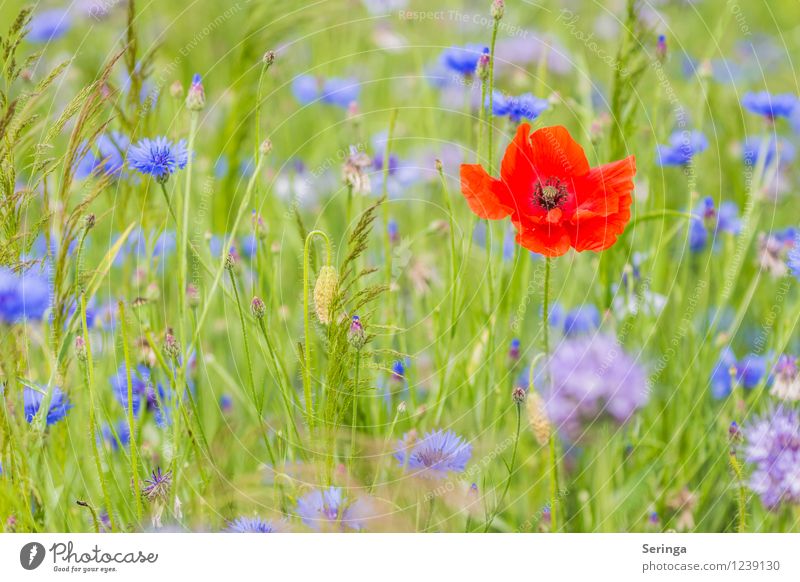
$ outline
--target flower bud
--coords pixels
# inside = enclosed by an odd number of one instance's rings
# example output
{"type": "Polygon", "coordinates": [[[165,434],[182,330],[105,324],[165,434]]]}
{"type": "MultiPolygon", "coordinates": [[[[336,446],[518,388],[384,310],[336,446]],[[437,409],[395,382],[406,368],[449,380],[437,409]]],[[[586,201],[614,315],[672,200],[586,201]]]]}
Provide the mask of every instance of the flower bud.
{"type": "Polygon", "coordinates": [[[200,74],[195,74],[193,77],[192,82],[188,91],[186,99],[186,107],[191,111],[199,111],[205,108],[205,93],[200,74]]]}
{"type": "Polygon", "coordinates": [[[85,340],[83,336],[76,336],[74,343],[75,357],[81,362],[87,362],[87,351],[86,344],[85,340]]]}
{"type": "Polygon", "coordinates": [[[261,155],[265,156],[269,154],[272,150],[272,144],[271,140],[267,139],[265,139],[260,145],[259,150],[261,154],[261,155]]]}
{"type": "Polygon", "coordinates": [[[526,399],[526,392],[524,388],[520,386],[518,386],[513,389],[512,394],[512,398],[515,404],[519,405],[523,403],[526,399]]]}
{"type": "Polygon", "coordinates": [[[276,57],[276,53],[272,50],[267,50],[264,54],[262,58],[262,62],[266,67],[270,67],[274,62],[276,57]]]}
{"type": "Polygon", "coordinates": [[[95,226],[96,222],[96,217],[94,213],[90,213],[85,216],[84,222],[84,227],[87,232],[95,226]]]}
{"type": "Polygon", "coordinates": [[[256,296],[251,300],[251,312],[253,316],[257,319],[262,319],[265,315],[266,311],[266,307],[262,299],[256,296]]]}
{"type": "Polygon", "coordinates": [[[353,348],[357,351],[360,351],[366,343],[366,334],[361,323],[358,315],[353,315],[350,328],[348,334],[348,341],[353,348]]]}
{"type": "Polygon", "coordinates": [[[338,290],[338,275],[335,268],[330,265],[321,267],[314,290],[314,302],[318,320],[325,325],[329,324],[331,320],[330,316],[330,312],[338,290]]]}
{"type": "MultiPolygon", "coordinates": [[[[486,81],[488,78],[490,70],[490,59],[491,59],[488,48],[484,48],[484,49],[478,60],[475,73],[478,78],[483,81],[486,81]]],[[[439,169],[437,166],[437,170],[439,169]]]]}
{"type": "Polygon", "coordinates": [[[165,335],[165,339],[164,343],[163,348],[164,353],[171,359],[175,360],[179,357],[180,353],[180,345],[178,341],[174,336],[171,329],[168,329],[165,335]]]}
{"type": "Polygon", "coordinates": [[[236,258],[233,253],[228,253],[226,256],[224,265],[225,269],[229,270],[233,270],[235,268],[236,264],[236,258]]]}
{"type": "Polygon", "coordinates": [[[504,15],[505,4],[504,0],[493,0],[491,7],[491,15],[494,20],[498,21],[502,19],[504,15]]]}
{"type": "Polygon", "coordinates": [[[188,304],[191,308],[195,308],[199,306],[200,300],[199,290],[195,285],[191,283],[187,285],[186,296],[188,304]]]}
{"type": "Polygon", "coordinates": [[[175,80],[170,86],[170,94],[173,98],[177,99],[181,99],[183,97],[184,91],[182,84],[179,80],[175,80]]]}

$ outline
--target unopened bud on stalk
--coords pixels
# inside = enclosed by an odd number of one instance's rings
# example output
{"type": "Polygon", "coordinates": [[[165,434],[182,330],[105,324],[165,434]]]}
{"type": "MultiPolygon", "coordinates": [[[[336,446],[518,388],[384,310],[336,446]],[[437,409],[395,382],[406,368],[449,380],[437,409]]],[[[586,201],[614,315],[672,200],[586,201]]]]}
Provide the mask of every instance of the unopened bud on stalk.
{"type": "Polygon", "coordinates": [[[353,348],[357,351],[360,351],[366,343],[366,335],[358,315],[352,315],[351,325],[348,334],[348,341],[353,348]]]}
{"type": "Polygon", "coordinates": [[[513,389],[512,394],[512,398],[515,404],[520,405],[525,401],[526,397],[526,392],[524,388],[520,386],[518,386],[513,389]]]}
{"type": "Polygon", "coordinates": [[[233,270],[235,268],[236,264],[236,259],[233,253],[228,253],[226,256],[224,265],[225,269],[229,270],[233,270]]]}
{"type": "Polygon", "coordinates": [[[274,63],[276,56],[275,52],[273,50],[269,50],[264,53],[262,60],[263,64],[267,67],[269,67],[274,63]]]}
{"type": "Polygon", "coordinates": [[[265,139],[260,145],[259,150],[261,154],[265,156],[269,154],[272,150],[272,144],[271,140],[267,139],[265,139]]]}
{"type": "Polygon", "coordinates": [[[186,296],[188,304],[191,308],[195,308],[199,305],[200,301],[200,297],[198,288],[193,284],[188,284],[186,291],[186,296]]]}
{"type": "Polygon", "coordinates": [[[256,296],[251,300],[251,312],[253,316],[257,319],[262,319],[265,315],[266,311],[266,307],[262,299],[256,296]]]}
{"type": "Polygon", "coordinates": [[[175,338],[171,329],[168,329],[165,335],[165,339],[163,347],[164,353],[171,359],[175,360],[179,357],[180,353],[180,345],[177,339],[175,338]]]}
{"type": "Polygon", "coordinates": [[[188,91],[186,99],[186,107],[191,111],[199,111],[205,108],[205,93],[200,74],[195,74],[192,79],[192,82],[188,91]]]}
{"type": "Polygon", "coordinates": [[[331,322],[330,311],[338,290],[338,275],[335,268],[330,265],[325,265],[320,270],[314,290],[314,300],[316,312],[319,322],[327,326],[331,322]]]}
{"type": "Polygon", "coordinates": [[[95,226],[96,222],[96,217],[94,213],[90,213],[86,215],[84,222],[84,227],[87,232],[95,226]]]}
{"type": "Polygon", "coordinates": [[[484,48],[482,53],[479,58],[477,62],[475,74],[480,80],[485,81],[488,79],[490,70],[490,59],[491,59],[488,48],[484,48]]]}
{"type": "Polygon", "coordinates": [[[504,15],[505,4],[504,0],[493,0],[491,8],[491,15],[494,20],[498,21],[502,19],[504,15]]]}
{"type": "Polygon", "coordinates": [[[76,358],[81,362],[87,362],[87,353],[86,344],[85,340],[83,336],[76,336],[74,343],[74,347],[76,358]]]}

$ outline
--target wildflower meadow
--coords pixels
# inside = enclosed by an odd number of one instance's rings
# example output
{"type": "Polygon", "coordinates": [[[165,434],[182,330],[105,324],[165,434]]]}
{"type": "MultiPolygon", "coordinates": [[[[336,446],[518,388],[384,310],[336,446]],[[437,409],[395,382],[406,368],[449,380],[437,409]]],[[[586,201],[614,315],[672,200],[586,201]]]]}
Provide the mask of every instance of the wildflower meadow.
{"type": "Polygon", "coordinates": [[[800,13],[795,0],[560,0],[380,0],[144,2],[140,0],[4,1],[0,6],[0,530],[7,533],[204,532],[208,533],[381,532],[520,533],[679,532],[800,532],[800,178],[795,151],[800,143],[800,13]]]}

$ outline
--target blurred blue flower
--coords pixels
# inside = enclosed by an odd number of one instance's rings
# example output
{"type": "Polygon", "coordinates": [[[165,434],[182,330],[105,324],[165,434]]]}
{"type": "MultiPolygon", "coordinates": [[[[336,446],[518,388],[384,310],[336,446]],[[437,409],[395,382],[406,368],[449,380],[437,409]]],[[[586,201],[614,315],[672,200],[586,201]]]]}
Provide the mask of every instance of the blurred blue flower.
{"type": "Polygon", "coordinates": [[[291,86],[292,93],[297,101],[302,105],[306,105],[318,99],[320,92],[318,79],[312,75],[300,75],[293,80],[291,86]]]}
{"type": "MultiPolygon", "coordinates": [[[[47,427],[64,419],[72,406],[69,401],[65,393],[59,387],[53,387],[46,417],[46,421],[47,427]]],[[[39,411],[47,389],[46,388],[36,389],[25,386],[23,394],[25,418],[28,423],[32,423],[34,418],[39,411]]]]}
{"type": "MultiPolygon", "coordinates": [[[[172,398],[171,393],[160,383],[154,388],[149,368],[141,364],[131,371],[131,381],[132,407],[134,416],[138,416],[142,408],[143,401],[147,410],[154,412],[157,425],[163,427],[171,423],[168,405],[172,398]]],[[[109,379],[115,396],[124,409],[128,411],[128,389],[127,370],[123,362],[116,374],[109,379]]]]}
{"type": "Polygon", "coordinates": [[[87,147],[86,152],[79,162],[75,174],[78,179],[83,179],[91,175],[107,175],[117,177],[121,174],[126,154],[130,144],[127,136],[116,131],[109,134],[102,134],[98,139],[94,147],[87,147]]]}
{"type": "Polygon", "coordinates": [[[321,94],[322,101],[343,108],[348,108],[351,103],[358,100],[360,89],[358,82],[354,79],[330,78],[324,82],[321,94]]]}
{"type": "Polygon", "coordinates": [[[56,40],[66,34],[70,28],[71,24],[71,18],[67,10],[59,9],[52,9],[36,13],[30,21],[28,28],[29,31],[26,37],[27,41],[38,43],[44,43],[56,40]]]}
{"type": "Polygon", "coordinates": [[[749,481],[750,488],[759,495],[763,504],[770,509],[776,509],[783,503],[800,504],[800,482],[797,478],[800,474],[800,418],[797,411],[784,408],[776,408],[765,416],[757,419],[744,428],[745,446],[745,458],[748,463],[755,465],[749,481]]]}
{"type": "Polygon", "coordinates": [[[361,530],[365,528],[366,522],[372,513],[370,504],[366,498],[348,499],[341,488],[332,486],[327,489],[315,490],[298,499],[296,512],[306,526],[316,530],[329,530],[342,531],[346,529],[361,530]]]}
{"type": "Polygon", "coordinates": [[[776,117],[783,117],[788,118],[793,112],[798,103],[798,97],[789,93],[773,95],[765,90],[757,93],[749,92],[742,97],[741,103],[744,108],[753,113],[761,115],[769,119],[773,119],[776,117]]]}
{"type": "Polygon", "coordinates": [[[763,148],[764,164],[767,168],[778,157],[780,163],[789,163],[795,158],[795,148],[793,144],[787,140],[773,135],[768,137],[755,137],[747,138],[743,144],[742,149],[743,160],[746,165],[753,166],[757,164],[759,155],[763,148]]]}
{"type": "Polygon", "coordinates": [[[795,244],[792,248],[788,254],[787,258],[788,262],[788,266],[795,277],[800,281],[800,245],[795,244]]]}
{"type": "Polygon", "coordinates": [[[599,328],[600,324],[600,313],[597,307],[591,304],[585,304],[568,311],[564,317],[563,328],[563,332],[566,337],[574,337],[583,334],[589,333],[599,328]]]}
{"type": "Polygon", "coordinates": [[[408,471],[412,471],[414,475],[431,479],[441,479],[445,477],[451,472],[460,473],[464,471],[472,455],[472,447],[452,431],[445,431],[439,430],[427,432],[424,438],[418,440],[409,433],[400,441],[394,455],[400,466],[408,471]]]}
{"type": "Polygon", "coordinates": [[[674,132],[670,137],[670,141],[669,145],[657,145],[657,163],[661,166],[681,166],[689,164],[695,155],[704,151],[708,148],[708,142],[705,136],[700,131],[682,131],[674,132]]]}
{"type": "Polygon", "coordinates": [[[725,201],[720,205],[719,212],[715,207],[713,197],[708,196],[699,201],[693,212],[695,216],[689,223],[689,247],[692,252],[700,252],[706,248],[710,229],[713,233],[715,247],[718,247],[718,233],[724,232],[736,235],[741,229],[741,221],[738,214],[738,207],[733,201],[725,201]]]}
{"type": "Polygon", "coordinates": [[[229,523],[226,532],[231,533],[273,533],[276,531],[272,523],[264,520],[259,517],[239,517],[229,523]]]}
{"type": "Polygon", "coordinates": [[[445,67],[451,71],[464,76],[472,76],[475,72],[478,60],[486,49],[483,45],[469,44],[462,47],[452,47],[445,50],[441,56],[441,61],[445,67]]]}
{"type": "Polygon", "coordinates": [[[50,304],[50,285],[48,279],[31,268],[20,273],[16,273],[7,267],[0,267],[0,323],[12,324],[21,322],[25,320],[41,320],[50,304]]]}
{"type": "Polygon", "coordinates": [[[152,176],[162,183],[166,181],[172,173],[184,168],[188,161],[188,154],[184,139],[174,143],[163,136],[154,139],[144,138],[128,150],[128,162],[132,168],[143,174],[152,176]]]}
{"type": "Polygon", "coordinates": [[[733,386],[733,376],[735,376],[736,382],[748,390],[756,387],[767,374],[767,361],[765,357],[750,353],[738,361],[731,347],[726,347],[722,351],[710,379],[711,389],[713,397],[717,399],[725,398],[731,393],[733,386]]]}
{"type": "Polygon", "coordinates": [[[547,100],[538,98],[529,93],[526,93],[515,97],[506,95],[499,91],[493,91],[492,108],[494,115],[501,117],[508,117],[511,122],[518,123],[524,119],[531,120],[535,120],[543,112],[548,109],[549,105],[547,100]]]}
{"type": "Polygon", "coordinates": [[[101,430],[103,440],[108,443],[113,451],[117,451],[128,447],[130,442],[130,428],[127,420],[119,420],[114,427],[108,424],[104,425],[101,430]]]}

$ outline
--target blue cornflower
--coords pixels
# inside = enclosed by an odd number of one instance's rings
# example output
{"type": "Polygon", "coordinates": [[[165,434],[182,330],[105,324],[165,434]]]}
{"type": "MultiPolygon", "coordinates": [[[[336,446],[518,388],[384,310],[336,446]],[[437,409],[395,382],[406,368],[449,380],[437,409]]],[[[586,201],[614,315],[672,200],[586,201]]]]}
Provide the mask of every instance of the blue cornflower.
{"type": "Polygon", "coordinates": [[[87,148],[86,154],[81,158],[76,169],[76,178],[82,179],[92,175],[106,175],[118,177],[121,173],[125,160],[125,156],[130,144],[127,136],[116,131],[109,134],[102,134],[98,139],[94,148],[87,148]]]}
{"type": "Polygon", "coordinates": [[[733,201],[726,201],[721,204],[718,212],[715,207],[713,197],[707,196],[700,201],[692,213],[697,217],[689,221],[689,247],[692,252],[699,252],[706,248],[709,235],[708,229],[713,230],[713,235],[716,243],[718,233],[723,232],[738,234],[741,228],[741,221],[738,215],[738,207],[733,201]]]}
{"type": "Polygon", "coordinates": [[[263,520],[259,517],[239,517],[229,523],[226,531],[229,533],[274,533],[276,530],[272,523],[273,522],[263,520]]]}
{"type": "Polygon", "coordinates": [[[445,477],[451,472],[460,473],[464,471],[472,453],[472,447],[452,431],[435,430],[427,433],[423,439],[417,440],[408,433],[399,443],[394,456],[404,469],[412,471],[415,475],[432,479],[440,479],[445,477]]]}
{"type": "Polygon", "coordinates": [[[121,420],[113,427],[107,424],[102,427],[101,431],[102,435],[102,439],[110,445],[112,450],[115,451],[128,447],[130,442],[130,427],[127,420],[121,420]]]}
{"type": "Polygon", "coordinates": [[[227,394],[223,394],[219,399],[219,405],[222,412],[227,414],[231,412],[233,408],[233,400],[231,396],[227,394]]]}
{"type": "Polygon", "coordinates": [[[357,81],[353,79],[329,78],[324,82],[321,93],[321,98],[323,102],[347,109],[351,103],[358,100],[360,89],[357,81]]]}
{"type": "Polygon", "coordinates": [[[800,245],[795,244],[788,254],[787,257],[788,266],[794,276],[800,281],[800,245]]]}
{"type": "Polygon", "coordinates": [[[71,20],[68,11],[60,9],[53,9],[40,12],[34,15],[29,24],[29,31],[26,37],[29,42],[44,43],[58,39],[68,32],[71,26],[71,20]]]}
{"type": "Polygon", "coordinates": [[[295,98],[300,104],[305,105],[310,103],[318,99],[320,92],[318,79],[312,75],[301,75],[292,80],[291,89],[295,98]]]}
{"type": "Polygon", "coordinates": [[[704,151],[708,148],[708,141],[702,132],[696,131],[684,131],[674,132],[670,137],[670,141],[669,145],[657,145],[657,163],[661,166],[683,166],[688,164],[692,161],[693,156],[704,151]]]}
{"type": "Polygon", "coordinates": [[[517,123],[523,119],[534,120],[550,106],[547,100],[538,98],[529,93],[526,93],[515,97],[506,95],[499,91],[493,91],[492,108],[494,115],[501,117],[509,117],[510,121],[517,123]]]}
{"type": "Polygon", "coordinates": [[[128,150],[128,164],[140,173],[153,176],[158,182],[163,183],[167,181],[170,175],[179,169],[183,169],[189,160],[184,139],[174,143],[163,136],[154,139],[144,138],[128,150]]]}
{"type": "MultiPolygon", "coordinates": [[[[53,387],[45,423],[49,426],[58,422],[66,417],[67,413],[72,406],[64,392],[59,387],[53,387]]],[[[34,418],[39,411],[44,398],[46,389],[36,389],[29,387],[25,387],[23,393],[25,418],[28,423],[32,423],[34,418]]]]}
{"type": "MultiPolygon", "coordinates": [[[[131,377],[133,414],[137,417],[141,409],[142,402],[144,402],[146,409],[154,412],[157,425],[163,427],[170,423],[171,419],[167,405],[171,399],[171,393],[160,383],[154,388],[151,378],[150,370],[145,365],[138,365],[132,372],[131,377]]],[[[120,404],[127,411],[128,403],[127,370],[123,363],[114,376],[110,380],[114,394],[120,404]]]]}
{"type": "Polygon", "coordinates": [[[0,267],[0,323],[13,324],[28,320],[41,320],[50,304],[50,286],[47,278],[32,269],[17,273],[6,267],[0,267]]]}
{"type": "Polygon", "coordinates": [[[519,360],[521,353],[520,355],[521,341],[517,338],[513,338],[510,344],[509,353],[509,358],[514,361],[519,360]]]}
{"type": "Polygon", "coordinates": [[[441,56],[441,61],[447,69],[464,76],[472,76],[475,72],[479,58],[487,48],[476,44],[469,44],[462,47],[452,47],[445,50],[441,56]]]}
{"type": "Polygon", "coordinates": [[[404,363],[400,360],[395,360],[392,365],[392,371],[391,376],[393,380],[400,382],[404,381],[405,377],[405,367],[404,363]]]}
{"type": "Polygon", "coordinates": [[[256,256],[258,248],[258,238],[252,234],[248,234],[243,237],[240,244],[242,256],[251,259],[256,256]]]}
{"type": "Polygon", "coordinates": [[[586,304],[573,309],[566,313],[563,324],[563,332],[566,337],[573,337],[582,334],[589,333],[599,328],[600,324],[600,313],[597,307],[591,304],[586,304]]]}
{"type": "Polygon", "coordinates": [[[296,511],[304,524],[316,530],[335,530],[342,531],[346,529],[361,530],[365,528],[367,520],[372,513],[371,504],[367,498],[348,499],[341,488],[332,486],[327,489],[313,491],[298,499],[296,511]]]}
{"type": "Polygon", "coordinates": [[[774,95],[766,91],[756,93],[750,92],[745,94],[742,98],[741,102],[743,107],[749,111],[763,116],[772,121],[776,117],[790,117],[798,103],[798,97],[789,93],[774,95]]]}
{"type": "Polygon", "coordinates": [[[387,232],[389,239],[392,244],[396,244],[399,240],[399,225],[395,219],[390,219],[387,225],[387,232]]]}
{"type": "Polygon", "coordinates": [[[755,137],[747,138],[743,144],[742,150],[743,160],[746,165],[755,166],[758,160],[758,156],[763,150],[764,162],[764,167],[769,167],[776,158],[779,160],[778,164],[791,162],[795,156],[795,148],[793,144],[784,138],[779,138],[773,135],[768,137],[755,137]]]}
{"type": "Polygon", "coordinates": [[[722,351],[710,379],[712,395],[718,399],[726,398],[731,392],[733,387],[733,379],[731,375],[735,376],[736,382],[746,389],[751,389],[757,386],[767,374],[767,362],[765,357],[750,353],[739,361],[730,347],[726,347],[722,351]]]}

